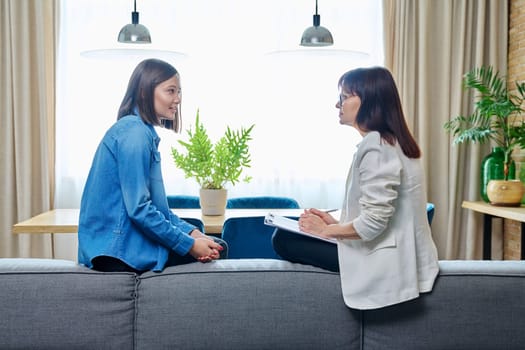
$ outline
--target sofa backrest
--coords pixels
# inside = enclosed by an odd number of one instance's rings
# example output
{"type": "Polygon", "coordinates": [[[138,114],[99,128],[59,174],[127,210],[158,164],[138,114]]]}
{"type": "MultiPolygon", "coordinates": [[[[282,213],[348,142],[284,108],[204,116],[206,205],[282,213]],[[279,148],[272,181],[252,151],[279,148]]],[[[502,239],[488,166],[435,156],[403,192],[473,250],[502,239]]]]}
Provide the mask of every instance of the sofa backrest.
{"type": "Polygon", "coordinates": [[[71,261],[40,259],[0,259],[0,349],[133,349],[133,332],[135,309],[134,300],[136,276],[130,273],[107,273],[95,272],[71,261]]]}
{"type": "Polygon", "coordinates": [[[183,349],[360,349],[364,350],[397,349],[522,349],[525,342],[525,261],[440,261],[440,274],[432,291],[415,300],[377,310],[359,311],[347,308],[342,299],[339,274],[308,266],[270,259],[245,259],[221,260],[206,264],[197,263],[167,268],[161,273],[148,272],[143,274],[95,272],[70,261],[39,259],[0,259],[0,349],[183,349]]]}
{"type": "Polygon", "coordinates": [[[285,261],[265,259],[237,259],[233,260],[220,260],[207,264],[192,264],[166,269],[161,273],[146,273],[140,276],[137,298],[137,330],[136,343],[137,349],[164,349],[172,347],[182,349],[316,349],[359,349],[361,326],[361,321],[358,313],[347,308],[342,299],[339,274],[334,273],[309,266],[294,264],[285,261]]]}
{"type": "Polygon", "coordinates": [[[436,281],[432,292],[423,295],[417,299],[397,305],[373,311],[363,312],[363,349],[369,350],[386,349],[401,349],[405,350],[418,349],[474,349],[478,350],[511,349],[523,349],[525,344],[525,261],[440,261],[440,274],[436,281]]]}

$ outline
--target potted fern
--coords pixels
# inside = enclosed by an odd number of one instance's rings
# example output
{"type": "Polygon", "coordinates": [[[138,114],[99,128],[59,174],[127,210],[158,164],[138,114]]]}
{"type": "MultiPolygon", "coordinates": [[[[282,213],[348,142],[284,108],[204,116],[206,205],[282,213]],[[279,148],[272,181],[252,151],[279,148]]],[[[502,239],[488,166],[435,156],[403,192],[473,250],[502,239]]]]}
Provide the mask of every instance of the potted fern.
{"type": "Polygon", "coordinates": [[[242,176],[243,171],[251,166],[251,161],[248,143],[251,139],[251,135],[254,125],[247,128],[243,127],[239,130],[233,130],[228,127],[223,135],[215,144],[211,141],[205,128],[199,118],[199,109],[195,120],[195,130],[187,129],[188,141],[181,140],[177,141],[184,150],[178,150],[175,146],[171,148],[173,158],[175,163],[185,174],[185,178],[193,178],[200,185],[200,202],[203,215],[224,215],[227,198],[227,190],[225,186],[229,184],[234,185],[241,181],[248,182],[252,180],[250,176],[242,176]]]}
{"type": "Polygon", "coordinates": [[[491,140],[497,147],[495,151],[501,152],[503,165],[501,174],[483,177],[481,183],[482,199],[496,205],[519,205],[523,195],[523,185],[519,181],[513,180],[515,176],[514,165],[512,154],[517,147],[525,148],[525,123],[523,118],[525,97],[525,82],[515,82],[516,93],[509,93],[507,89],[507,80],[490,66],[486,66],[470,70],[463,78],[463,85],[465,89],[476,91],[474,111],[470,116],[457,116],[444,124],[444,128],[454,136],[454,144],[469,142],[474,143],[483,143],[491,140]]]}

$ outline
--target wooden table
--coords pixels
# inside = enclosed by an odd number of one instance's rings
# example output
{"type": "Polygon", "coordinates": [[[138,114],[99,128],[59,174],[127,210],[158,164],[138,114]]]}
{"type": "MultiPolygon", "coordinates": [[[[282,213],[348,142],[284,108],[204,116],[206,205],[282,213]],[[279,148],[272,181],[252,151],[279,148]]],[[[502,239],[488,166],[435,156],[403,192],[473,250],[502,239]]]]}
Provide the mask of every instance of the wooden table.
{"type": "MultiPolygon", "coordinates": [[[[79,209],[54,209],[13,225],[13,234],[27,233],[31,234],[56,233],[77,233],[78,227],[79,209]]],[[[206,233],[218,235],[222,232],[223,223],[227,218],[234,217],[260,216],[264,216],[270,212],[285,216],[298,216],[302,213],[304,209],[227,209],[225,215],[221,216],[203,216],[200,209],[172,209],[173,212],[180,217],[186,217],[197,218],[203,221],[206,233]]]]}
{"type": "Polygon", "coordinates": [[[468,209],[484,214],[483,229],[483,260],[491,260],[491,249],[492,227],[492,219],[496,217],[509,219],[521,222],[521,259],[525,261],[525,238],[524,234],[525,230],[525,206],[517,207],[512,207],[496,206],[480,201],[463,201],[462,207],[468,209]]]}
{"type": "MultiPolygon", "coordinates": [[[[52,234],[51,247],[52,258],[55,258],[54,239],[53,234],[74,233],[78,233],[78,227],[79,209],[55,209],[35,216],[27,220],[18,223],[14,225],[12,230],[13,234],[52,234]]],[[[224,221],[231,217],[264,216],[270,212],[285,216],[299,216],[305,209],[227,209],[225,215],[221,216],[203,216],[200,209],[172,209],[173,212],[180,217],[197,218],[203,221],[204,225],[204,230],[206,234],[217,235],[221,234],[224,221]]]]}

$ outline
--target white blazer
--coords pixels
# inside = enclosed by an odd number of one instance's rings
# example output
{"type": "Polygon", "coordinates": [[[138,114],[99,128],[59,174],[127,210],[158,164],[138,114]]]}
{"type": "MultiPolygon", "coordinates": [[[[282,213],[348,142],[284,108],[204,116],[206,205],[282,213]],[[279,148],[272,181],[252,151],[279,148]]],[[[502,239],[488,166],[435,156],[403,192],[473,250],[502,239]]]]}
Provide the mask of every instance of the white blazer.
{"type": "Polygon", "coordinates": [[[427,204],[424,173],[419,159],[411,159],[405,156],[397,143],[394,147],[382,139],[378,132],[367,133],[357,148],[348,176],[346,186],[346,194],[342,210],[341,222],[352,222],[361,240],[338,240],[339,266],[344,300],[347,306],[358,309],[374,309],[417,298],[419,293],[431,291],[438,272],[438,260],[436,247],[432,239],[426,211],[427,204]]]}

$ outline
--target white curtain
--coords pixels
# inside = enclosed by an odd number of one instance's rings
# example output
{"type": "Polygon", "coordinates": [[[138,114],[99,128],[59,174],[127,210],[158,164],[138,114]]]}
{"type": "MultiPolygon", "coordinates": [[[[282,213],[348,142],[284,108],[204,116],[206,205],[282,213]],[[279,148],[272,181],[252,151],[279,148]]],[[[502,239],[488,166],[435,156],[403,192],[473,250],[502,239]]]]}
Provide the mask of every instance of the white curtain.
{"type": "Polygon", "coordinates": [[[51,257],[52,249],[51,235],[20,234],[12,235],[12,225],[36,215],[53,207],[54,176],[52,170],[54,166],[55,78],[56,16],[57,2],[53,0],[38,1],[26,0],[0,0],[0,131],[0,167],[2,171],[0,186],[0,257],[22,257],[45,258],[51,257]]]}
{"type": "MultiPolygon", "coordinates": [[[[132,0],[62,0],[58,57],[56,203],[56,208],[78,208],[82,190],[96,146],[105,131],[114,121],[130,75],[137,62],[147,57],[157,57],[169,61],[180,71],[183,91],[182,113],[184,130],[193,124],[197,109],[213,140],[218,139],[228,125],[233,128],[255,124],[251,146],[252,166],[246,173],[254,178],[250,183],[228,188],[230,196],[267,195],[282,195],[294,197],[304,207],[337,208],[341,204],[345,179],[359,136],[353,129],[339,125],[335,105],[338,98],[337,81],[342,73],[357,66],[383,65],[382,13],[380,0],[324,0],[318,4],[321,24],[331,31],[335,43],[332,47],[306,49],[298,45],[302,32],[311,24],[316,2],[301,0],[178,0],[153,0],[136,2],[141,24],[150,29],[152,45],[127,45],[117,43],[117,35],[121,27],[131,22],[132,0]],[[137,54],[108,54],[86,57],[86,52],[101,49],[130,49],[151,50],[137,54]]],[[[170,148],[186,137],[185,131],[179,135],[160,129],[163,172],[167,193],[198,194],[197,184],[176,168],[172,160],[170,148]]],[[[63,244],[65,254],[71,256],[71,241],[63,244]]],[[[57,241],[57,253],[60,257],[61,245],[57,241]]]]}
{"type": "MultiPolygon", "coordinates": [[[[490,149],[490,145],[464,145],[452,146],[452,137],[444,131],[443,125],[456,115],[471,115],[473,106],[470,95],[461,87],[462,76],[473,68],[488,64],[492,65],[502,72],[506,72],[507,60],[508,15],[509,9],[507,1],[479,0],[450,0],[444,1],[422,0],[384,0],[386,26],[385,30],[386,36],[385,65],[391,69],[398,83],[408,122],[422,150],[427,177],[428,199],[436,205],[436,213],[432,225],[432,232],[441,259],[480,259],[482,251],[482,215],[461,208],[462,200],[479,200],[479,180],[480,162],[490,149]]],[[[493,257],[502,257],[502,224],[493,225],[493,257]]]]}

